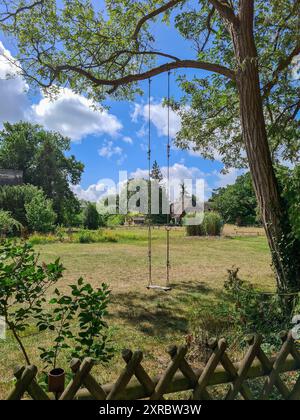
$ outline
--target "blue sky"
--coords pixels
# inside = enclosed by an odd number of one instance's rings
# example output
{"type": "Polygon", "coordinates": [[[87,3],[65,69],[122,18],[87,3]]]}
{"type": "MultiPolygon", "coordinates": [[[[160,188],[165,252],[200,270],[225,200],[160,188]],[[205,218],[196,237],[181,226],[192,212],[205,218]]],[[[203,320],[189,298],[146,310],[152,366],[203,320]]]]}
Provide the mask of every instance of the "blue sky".
{"type": "MultiPolygon", "coordinates": [[[[148,123],[147,94],[147,82],[142,82],[141,87],[145,89],[145,96],[136,98],[133,102],[117,102],[108,101],[109,110],[102,112],[94,110],[87,99],[68,90],[64,90],[56,101],[52,102],[37,92],[32,92],[20,76],[7,80],[6,76],[13,73],[13,69],[5,60],[5,56],[17,54],[12,41],[5,38],[0,33],[0,97],[5,99],[0,103],[0,128],[4,121],[30,120],[44,125],[47,129],[58,131],[72,139],[71,153],[86,165],[80,186],[74,188],[79,197],[96,201],[101,194],[98,187],[102,178],[110,178],[117,182],[119,170],[127,170],[130,175],[143,176],[147,167],[147,127],[148,123]]],[[[212,189],[234,182],[239,172],[233,169],[226,175],[221,174],[222,164],[218,161],[207,161],[194,153],[178,150],[173,146],[171,160],[171,176],[178,178],[204,178],[206,182],[206,197],[211,194],[212,189]]],[[[167,74],[156,77],[152,82],[152,128],[153,156],[165,172],[166,160],[166,144],[167,110],[160,105],[167,94],[167,74]]],[[[159,49],[182,58],[191,58],[194,54],[189,43],[184,40],[171,28],[156,24],[154,29],[159,49]]],[[[180,126],[180,118],[172,112],[171,117],[171,134],[175,135],[180,126]]],[[[174,97],[179,98],[181,93],[176,84],[176,73],[171,75],[171,90],[174,97]]],[[[195,70],[179,72],[191,76],[195,74],[195,70]]]]}

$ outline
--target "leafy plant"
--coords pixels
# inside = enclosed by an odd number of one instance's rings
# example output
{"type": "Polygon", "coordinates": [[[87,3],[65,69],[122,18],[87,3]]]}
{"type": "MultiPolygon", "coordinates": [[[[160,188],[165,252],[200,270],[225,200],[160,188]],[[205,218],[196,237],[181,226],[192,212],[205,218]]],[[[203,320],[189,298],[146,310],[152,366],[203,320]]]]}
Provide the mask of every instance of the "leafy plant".
{"type": "Polygon", "coordinates": [[[214,212],[208,212],[204,214],[204,218],[201,224],[197,225],[189,225],[187,222],[189,216],[187,215],[184,219],[183,223],[186,225],[186,230],[187,236],[220,236],[224,225],[223,221],[221,217],[218,213],[214,212]]]}
{"type": "Polygon", "coordinates": [[[29,202],[25,204],[26,216],[27,222],[29,227],[31,231],[35,231],[43,233],[48,233],[53,231],[56,218],[56,215],[53,209],[51,200],[47,199],[41,194],[36,196],[29,202]]]}
{"type": "Polygon", "coordinates": [[[98,361],[105,362],[109,361],[112,356],[113,349],[108,346],[108,327],[104,319],[107,314],[107,308],[110,298],[110,292],[106,284],[102,284],[101,288],[95,289],[81,278],[75,285],[71,285],[71,295],[63,295],[57,290],[55,291],[56,297],[51,299],[50,303],[52,307],[50,312],[46,313],[39,317],[38,327],[40,331],[48,330],[55,332],[54,345],[47,348],[40,348],[41,352],[41,358],[47,366],[51,365],[54,369],[57,365],[58,357],[61,351],[68,350],[71,356],[81,358],[89,356],[98,361]],[[74,330],[73,326],[76,321],[78,324],[78,328],[74,330]]]}
{"type": "Polygon", "coordinates": [[[10,212],[4,211],[5,210],[0,210],[0,232],[1,236],[15,235],[21,231],[22,227],[21,223],[20,223],[11,216],[10,212]]]}
{"type": "Polygon", "coordinates": [[[285,311],[282,305],[282,300],[278,294],[265,292],[265,293],[255,289],[252,285],[239,278],[239,269],[234,267],[228,271],[228,278],[225,282],[224,286],[228,299],[233,305],[231,309],[231,315],[234,321],[236,331],[242,336],[255,332],[260,333],[266,338],[265,342],[270,345],[279,345],[280,343],[278,338],[279,334],[282,330],[289,330],[291,327],[291,322],[292,316],[285,311]]]}
{"type": "Polygon", "coordinates": [[[100,222],[100,217],[97,210],[96,205],[93,203],[88,203],[87,206],[84,211],[84,215],[83,222],[84,226],[86,229],[95,230],[99,228],[100,222]]]}
{"type": "Polygon", "coordinates": [[[29,356],[23,344],[21,335],[29,325],[30,320],[39,316],[43,311],[43,304],[46,302],[45,297],[45,292],[61,278],[64,268],[57,259],[54,263],[39,265],[37,257],[31,245],[27,243],[19,243],[7,240],[0,245],[0,315],[3,316],[8,327],[11,331],[18,344],[27,364],[30,364],[29,356]]]}

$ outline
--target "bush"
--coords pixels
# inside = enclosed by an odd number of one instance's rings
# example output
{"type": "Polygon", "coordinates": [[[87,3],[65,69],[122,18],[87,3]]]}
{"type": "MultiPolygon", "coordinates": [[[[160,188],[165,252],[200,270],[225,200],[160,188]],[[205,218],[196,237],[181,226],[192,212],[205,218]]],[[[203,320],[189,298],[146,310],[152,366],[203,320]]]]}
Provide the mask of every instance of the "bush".
{"type": "Polygon", "coordinates": [[[116,214],[118,215],[112,215],[108,217],[106,222],[107,226],[112,226],[112,227],[124,225],[126,217],[124,216],[126,215],[122,215],[116,214]]]}
{"type": "Polygon", "coordinates": [[[95,230],[99,228],[100,224],[100,218],[95,204],[93,203],[88,203],[87,206],[84,211],[83,220],[83,224],[86,229],[95,230]]]}
{"type": "Polygon", "coordinates": [[[22,225],[12,217],[10,213],[6,211],[2,210],[0,210],[0,232],[1,236],[6,236],[15,235],[21,231],[22,225]]]}
{"type": "Polygon", "coordinates": [[[218,213],[214,212],[206,212],[204,216],[203,222],[199,225],[189,225],[185,223],[187,223],[188,217],[184,218],[184,224],[186,224],[186,228],[186,232],[187,236],[220,236],[224,225],[223,221],[221,217],[218,213]]]}
{"type": "Polygon", "coordinates": [[[53,209],[51,200],[45,198],[43,194],[39,193],[41,194],[36,195],[32,200],[25,204],[26,216],[28,226],[30,230],[42,233],[48,233],[53,231],[56,218],[56,215],[53,209]]]}
{"type": "Polygon", "coordinates": [[[240,279],[238,275],[239,268],[228,269],[228,278],[224,285],[227,297],[233,305],[231,309],[231,315],[235,325],[236,331],[239,331],[241,336],[252,333],[261,333],[265,338],[265,343],[271,345],[280,346],[279,333],[284,330],[289,330],[291,327],[292,314],[288,316],[282,305],[282,302],[277,294],[269,293],[264,293],[257,290],[250,284],[240,279]]]}
{"type": "Polygon", "coordinates": [[[93,234],[87,231],[82,231],[84,232],[80,232],[78,236],[78,242],[82,244],[94,243],[95,242],[95,238],[93,234]]]}
{"type": "Polygon", "coordinates": [[[109,345],[108,327],[105,321],[108,305],[110,301],[110,292],[106,284],[102,284],[101,287],[95,289],[81,278],[76,283],[69,286],[70,294],[64,295],[58,290],[54,288],[58,281],[63,276],[64,268],[59,259],[49,264],[43,263],[39,265],[39,260],[31,245],[12,241],[6,241],[0,245],[0,316],[5,318],[6,322],[22,353],[27,365],[31,364],[28,351],[23,341],[24,333],[28,328],[38,328],[39,332],[47,331],[52,339],[51,343],[47,344],[47,348],[38,348],[41,352],[40,356],[47,367],[57,367],[58,357],[62,352],[68,352],[68,356],[83,359],[88,356],[99,362],[105,363],[111,358],[113,350],[109,345]],[[50,290],[54,290],[50,301],[46,300],[50,290]]]}
{"type": "Polygon", "coordinates": [[[209,213],[205,213],[204,219],[202,224],[204,233],[209,236],[219,236],[221,235],[224,224],[222,219],[219,213],[213,212],[207,212],[209,213]]]}
{"type": "Polygon", "coordinates": [[[94,243],[116,242],[118,242],[118,238],[113,232],[103,231],[102,230],[94,231],[82,230],[73,236],[75,242],[83,244],[94,243]]]}
{"type": "Polygon", "coordinates": [[[52,201],[47,199],[42,190],[32,185],[9,186],[0,186],[0,208],[11,213],[11,216],[24,227],[27,227],[33,231],[38,231],[43,233],[51,231],[56,218],[56,216],[52,208],[52,201]]]}

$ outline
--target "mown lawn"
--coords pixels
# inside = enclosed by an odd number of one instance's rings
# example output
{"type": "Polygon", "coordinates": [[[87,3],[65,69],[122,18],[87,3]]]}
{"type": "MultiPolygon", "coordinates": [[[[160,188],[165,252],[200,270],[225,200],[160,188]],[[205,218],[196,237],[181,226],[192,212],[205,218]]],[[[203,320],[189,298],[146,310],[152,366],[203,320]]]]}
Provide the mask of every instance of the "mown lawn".
{"type": "MultiPolygon", "coordinates": [[[[96,371],[102,383],[112,380],[123,365],[119,352],[124,348],[143,349],[145,356],[144,366],[152,373],[157,373],[166,365],[168,358],[164,350],[171,344],[184,342],[186,336],[190,331],[190,318],[193,311],[222,298],[223,283],[227,276],[227,270],[234,265],[240,267],[240,276],[264,290],[271,290],[274,286],[274,280],[270,263],[270,256],[265,236],[229,236],[234,232],[227,227],[224,237],[208,239],[204,238],[186,238],[183,230],[177,230],[171,233],[172,280],[173,290],[169,293],[147,290],[147,231],[143,229],[115,231],[119,239],[118,243],[83,244],[59,243],[35,246],[36,250],[40,252],[40,260],[48,262],[59,256],[66,268],[64,279],[60,281],[59,288],[67,290],[70,283],[75,281],[81,276],[95,286],[105,282],[109,284],[112,292],[112,299],[108,321],[111,329],[111,337],[117,351],[115,357],[107,367],[97,367],[96,371]]],[[[18,364],[22,363],[22,359],[12,338],[8,335],[6,342],[0,341],[0,398],[5,396],[13,378],[12,369],[18,364]]],[[[163,285],[165,276],[165,231],[155,229],[153,243],[153,278],[163,285]]],[[[35,330],[28,330],[24,341],[29,351],[33,363],[39,365],[38,346],[45,346],[51,338],[48,333],[37,334],[35,330]]],[[[67,362],[61,361],[65,367],[67,362]]]]}

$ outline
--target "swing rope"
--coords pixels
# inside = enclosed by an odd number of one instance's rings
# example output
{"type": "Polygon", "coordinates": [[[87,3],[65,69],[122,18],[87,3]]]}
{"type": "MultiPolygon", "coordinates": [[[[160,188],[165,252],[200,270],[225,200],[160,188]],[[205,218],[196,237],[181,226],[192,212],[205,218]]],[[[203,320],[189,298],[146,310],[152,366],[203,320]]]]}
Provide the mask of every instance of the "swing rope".
{"type": "Polygon", "coordinates": [[[168,132],[167,137],[168,137],[167,144],[167,192],[168,206],[166,230],[167,234],[166,245],[167,245],[166,258],[166,286],[164,287],[154,285],[152,279],[152,233],[151,210],[151,157],[152,153],[151,146],[151,86],[152,81],[149,77],[148,84],[148,100],[149,98],[148,107],[148,118],[149,122],[148,127],[148,284],[147,288],[159,289],[167,291],[171,290],[170,283],[170,267],[171,269],[170,260],[170,204],[169,200],[170,184],[170,167],[171,147],[170,124],[170,79],[171,73],[169,70],[168,75],[168,105],[167,128],[168,132]]]}
{"type": "Polygon", "coordinates": [[[171,269],[170,262],[170,166],[171,148],[170,125],[170,79],[171,73],[169,70],[168,75],[168,123],[167,121],[168,127],[168,131],[167,154],[167,196],[168,204],[167,221],[167,225],[166,229],[167,233],[167,257],[166,262],[167,280],[166,284],[168,288],[170,284],[170,267],[171,269]]]}
{"type": "Polygon", "coordinates": [[[148,263],[149,267],[148,271],[149,275],[148,282],[148,287],[152,286],[152,241],[151,218],[151,83],[151,79],[149,79],[148,94],[149,99],[148,108],[149,106],[148,113],[148,118],[149,122],[148,129],[148,263]]]}

